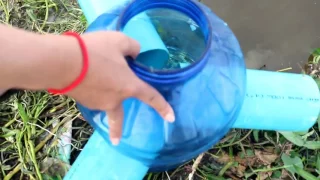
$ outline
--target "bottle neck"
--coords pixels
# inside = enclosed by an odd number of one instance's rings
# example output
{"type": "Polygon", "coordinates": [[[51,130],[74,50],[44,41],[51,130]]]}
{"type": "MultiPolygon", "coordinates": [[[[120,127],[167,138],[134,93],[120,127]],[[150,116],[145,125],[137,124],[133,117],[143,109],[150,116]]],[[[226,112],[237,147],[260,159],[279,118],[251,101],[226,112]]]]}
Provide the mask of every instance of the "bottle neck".
{"type": "MultiPolygon", "coordinates": [[[[169,69],[163,70],[151,69],[147,67],[137,63],[134,61],[128,60],[128,63],[131,69],[135,72],[137,76],[146,81],[152,84],[164,85],[169,84],[173,84],[180,83],[189,79],[195,75],[202,70],[206,63],[208,59],[209,49],[211,45],[211,24],[208,18],[201,8],[199,7],[197,2],[193,2],[192,0],[174,0],[176,1],[168,0],[140,0],[138,1],[134,1],[130,4],[127,7],[120,16],[118,21],[117,28],[118,31],[121,31],[125,26],[132,18],[140,13],[144,12],[151,9],[161,8],[170,9],[181,12],[187,16],[191,19],[198,25],[202,32],[204,41],[205,43],[205,47],[201,55],[193,63],[186,67],[177,69],[167,70],[169,69]]],[[[197,46],[195,43],[193,46],[197,46]]]]}

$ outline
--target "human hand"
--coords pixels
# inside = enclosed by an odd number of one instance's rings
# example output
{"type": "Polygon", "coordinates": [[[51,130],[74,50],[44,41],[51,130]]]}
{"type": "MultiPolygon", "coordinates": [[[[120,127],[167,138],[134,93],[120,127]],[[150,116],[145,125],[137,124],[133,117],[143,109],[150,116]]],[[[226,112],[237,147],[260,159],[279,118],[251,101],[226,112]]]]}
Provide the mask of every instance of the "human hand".
{"type": "MultiPolygon", "coordinates": [[[[92,109],[102,110],[107,112],[109,121],[110,137],[113,144],[118,144],[122,134],[123,110],[122,105],[122,101],[130,97],[134,97],[144,102],[152,107],[165,119],[171,122],[174,121],[174,113],[172,108],[156,90],[138,78],[130,69],[124,57],[127,56],[134,58],[139,54],[140,48],[139,43],[119,32],[105,31],[99,32],[85,33],[82,37],[86,45],[89,57],[89,69],[83,81],[74,89],[66,94],[85,106],[92,109]]],[[[11,27],[0,25],[2,44],[4,44],[0,49],[0,77],[7,77],[0,80],[0,89],[20,89],[35,90],[62,89],[66,87],[78,77],[82,69],[82,53],[77,39],[73,37],[49,34],[42,35],[26,31],[11,27]]]]}
{"type": "Polygon", "coordinates": [[[87,48],[89,56],[89,70],[83,82],[76,88],[67,94],[86,107],[106,111],[108,115],[108,120],[111,142],[116,146],[119,142],[122,134],[123,112],[122,101],[130,97],[134,97],[139,99],[152,107],[166,120],[170,122],[174,122],[174,113],[172,108],[158,92],[152,87],[138,78],[130,69],[124,57],[126,56],[137,57],[140,51],[140,46],[137,41],[134,40],[119,32],[95,32],[85,34],[82,36],[87,48]]]}

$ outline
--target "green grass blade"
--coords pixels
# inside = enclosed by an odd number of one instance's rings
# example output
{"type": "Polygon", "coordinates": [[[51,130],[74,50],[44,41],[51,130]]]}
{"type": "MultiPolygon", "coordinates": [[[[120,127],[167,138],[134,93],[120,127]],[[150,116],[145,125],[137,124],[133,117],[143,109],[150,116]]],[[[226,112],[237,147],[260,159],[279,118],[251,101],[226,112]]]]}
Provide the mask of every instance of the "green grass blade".
{"type": "Polygon", "coordinates": [[[298,166],[294,165],[293,166],[294,168],[297,173],[298,174],[302,177],[307,180],[319,180],[319,179],[310,173],[306,171],[302,168],[298,166]]]}

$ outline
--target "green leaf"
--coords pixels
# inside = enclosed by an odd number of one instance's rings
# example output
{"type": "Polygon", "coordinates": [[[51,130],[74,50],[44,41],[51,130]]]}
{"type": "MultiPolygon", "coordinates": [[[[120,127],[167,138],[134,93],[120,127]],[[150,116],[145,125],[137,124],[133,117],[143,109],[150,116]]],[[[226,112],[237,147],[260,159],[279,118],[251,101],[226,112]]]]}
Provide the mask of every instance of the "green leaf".
{"type": "Polygon", "coordinates": [[[320,149],[320,141],[306,141],[306,143],[302,146],[309,148],[307,149],[311,149],[315,150],[320,149]]]}
{"type": "Polygon", "coordinates": [[[297,156],[296,156],[292,158],[286,154],[282,154],[281,158],[284,164],[284,167],[293,174],[296,173],[297,173],[295,167],[294,169],[294,165],[298,167],[303,168],[303,164],[301,159],[297,156]]]}
{"type": "Polygon", "coordinates": [[[316,78],[314,79],[320,90],[320,78],[316,78]]]}
{"type": "Polygon", "coordinates": [[[320,116],[319,116],[317,121],[318,123],[318,128],[320,131],[320,116]]]}
{"type": "Polygon", "coordinates": [[[3,133],[0,133],[0,138],[8,138],[17,134],[19,130],[15,129],[16,130],[7,129],[9,128],[2,127],[1,129],[3,133]]]}
{"type": "Polygon", "coordinates": [[[320,55],[320,48],[317,48],[313,50],[313,54],[320,55]]]}
{"type": "Polygon", "coordinates": [[[318,154],[317,157],[316,167],[319,172],[320,170],[320,154],[318,154]]]}
{"type": "Polygon", "coordinates": [[[253,134],[255,142],[259,142],[259,130],[253,130],[253,134]]]}
{"type": "Polygon", "coordinates": [[[37,21],[37,17],[36,16],[33,12],[33,10],[29,9],[27,9],[26,12],[29,17],[30,17],[33,22],[36,22],[37,21]]]}
{"type": "Polygon", "coordinates": [[[14,130],[7,132],[6,134],[2,134],[2,136],[0,133],[0,138],[7,138],[15,135],[18,131],[19,130],[14,130]]]}
{"type": "Polygon", "coordinates": [[[287,140],[298,146],[303,146],[305,142],[300,135],[297,134],[293,132],[280,132],[287,140]]]}
{"type": "Polygon", "coordinates": [[[293,165],[294,169],[295,169],[296,173],[303,177],[304,179],[309,180],[317,180],[319,179],[310,173],[306,171],[302,168],[298,167],[300,166],[293,165]]]}
{"type": "Polygon", "coordinates": [[[13,168],[9,165],[2,165],[0,166],[3,171],[7,171],[12,169],[13,168]]]}
{"type": "Polygon", "coordinates": [[[320,141],[307,141],[300,135],[296,133],[292,132],[280,132],[286,139],[296,145],[301,147],[305,147],[309,149],[315,150],[320,149],[320,141]]]}
{"type": "Polygon", "coordinates": [[[303,136],[307,134],[309,131],[307,129],[306,131],[302,131],[294,132],[295,134],[303,136]]]}
{"type": "Polygon", "coordinates": [[[207,172],[212,172],[214,171],[210,168],[204,165],[203,167],[202,165],[202,169],[207,172]]]}
{"type": "Polygon", "coordinates": [[[274,178],[278,179],[282,176],[282,172],[278,170],[279,171],[274,171],[272,174],[272,178],[274,178]]]}
{"type": "Polygon", "coordinates": [[[24,107],[21,103],[17,102],[15,103],[17,103],[19,115],[20,115],[24,123],[30,122],[29,121],[29,117],[26,112],[24,107]]]}
{"type": "Polygon", "coordinates": [[[253,150],[251,149],[247,149],[246,151],[247,157],[251,157],[255,156],[255,154],[253,150]]]}
{"type": "Polygon", "coordinates": [[[304,134],[302,134],[302,138],[305,142],[308,138],[308,137],[312,136],[315,132],[313,129],[312,131],[308,132],[307,132],[304,134]]]}
{"type": "Polygon", "coordinates": [[[244,153],[242,150],[242,153],[241,151],[239,155],[241,159],[244,159],[248,157],[254,157],[255,155],[254,151],[250,149],[246,149],[244,153]]]}
{"type": "Polygon", "coordinates": [[[203,171],[199,169],[198,171],[199,171],[201,175],[205,177],[206,179],[211,180],[227,180],[225,178],[216,176],[211,174],[208,174],[203,171]]]}

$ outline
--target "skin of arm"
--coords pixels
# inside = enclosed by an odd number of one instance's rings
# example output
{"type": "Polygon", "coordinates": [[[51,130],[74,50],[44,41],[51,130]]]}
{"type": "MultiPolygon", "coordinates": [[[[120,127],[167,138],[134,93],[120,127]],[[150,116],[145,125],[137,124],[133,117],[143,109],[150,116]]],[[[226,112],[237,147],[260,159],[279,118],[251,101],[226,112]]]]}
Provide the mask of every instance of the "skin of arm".
{"type": "Polygon", "coordinates": [[[54,35],[42,35],[10,27],[4,25],[0,25],[0,89],[10,89],[15,88],[19,89],[40,90],[51,88],[59,89],[64,87],[71,83],[80,73],[82,66],[82,61],[81,52],[77,40],[73,37],[54,35]]]}
{"type": "MultiPolygon", "coordinates": [[[[108,121],[110,133],[110,138],[114,146],[118,144],[122,135],[123,110],[122,103],[127,98],[134,97],[153,107],[166,121],[173,122],[175,119],[173,109],[158,91],[145,82],[138,78],[130,69],[124,57],[126,56],[137,57],[140,52],[140,47],[139,43],[120,32],[108,31],[99,31],[101,32],[87,33],[81,36],[86,45],[89,57],[89,68],[85,78],[76,88],[66,94],[89,108],[106,111],[108,115],[108,121]]],[[[77,39],[69,36],[53,35],[42,35],[2,25],[0,25],[0,89],[21,89],[34,90],[61,89],[67,86],[78,77],[82,69],[82,54],[77,39]]]]}

